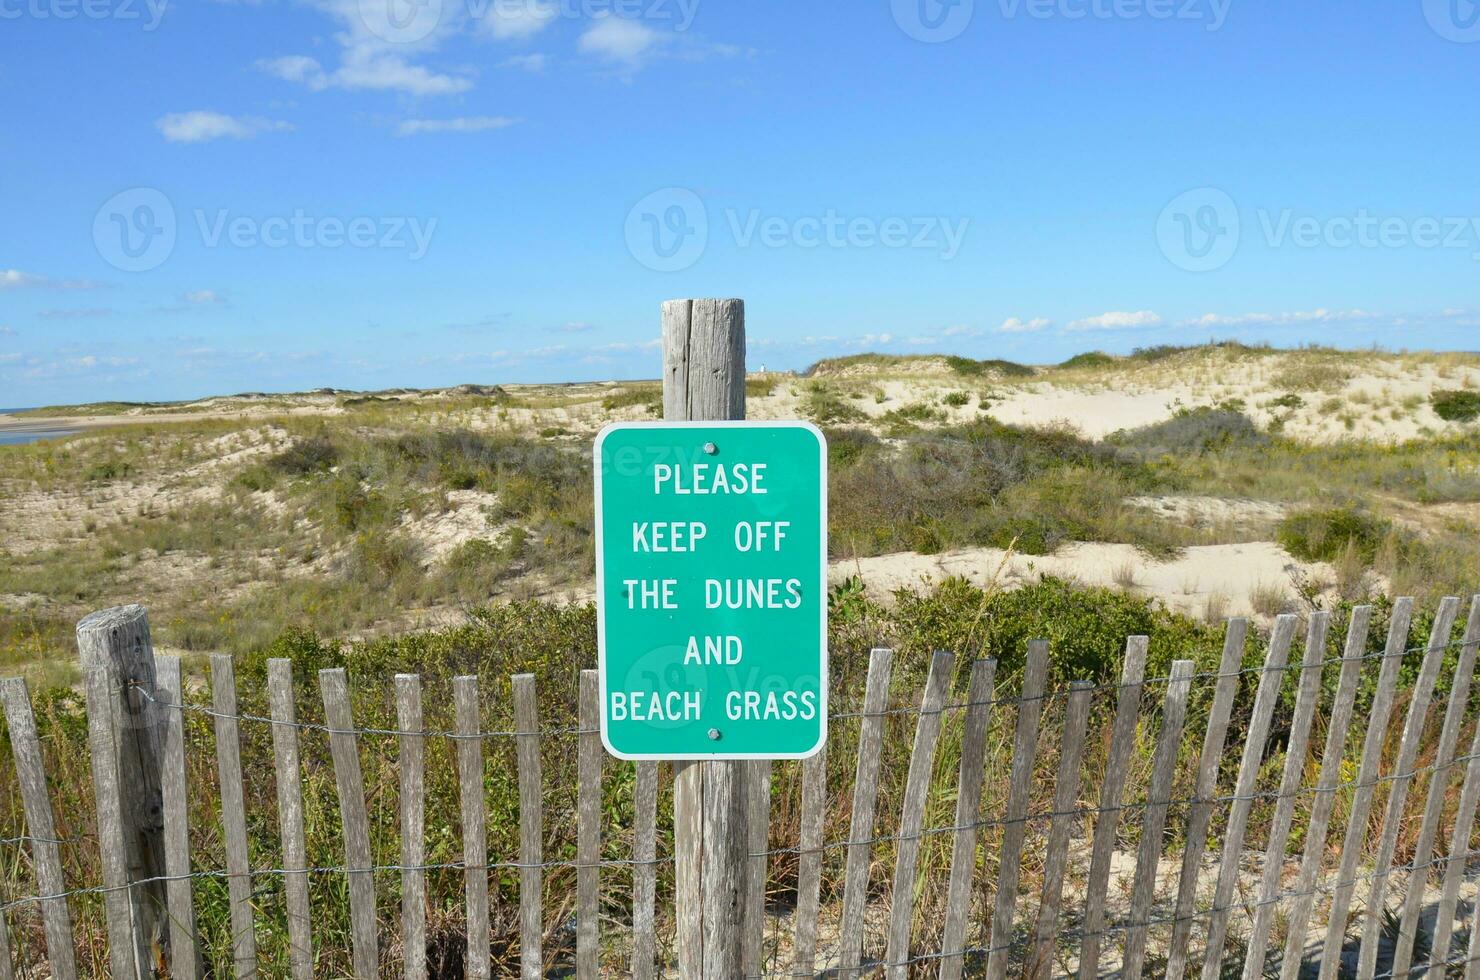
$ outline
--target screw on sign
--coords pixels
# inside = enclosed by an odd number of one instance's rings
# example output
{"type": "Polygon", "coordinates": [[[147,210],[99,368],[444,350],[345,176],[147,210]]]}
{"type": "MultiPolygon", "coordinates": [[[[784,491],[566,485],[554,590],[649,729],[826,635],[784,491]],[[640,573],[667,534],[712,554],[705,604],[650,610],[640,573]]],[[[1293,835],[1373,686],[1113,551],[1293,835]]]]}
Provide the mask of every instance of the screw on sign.
{"type": "Polygon", "coordinates": [[[821,748],[826,730],[826,452],[823,434],[807,422],[617,423],[603,430],[595,445],[598,611],[603,739],[609,751],[622,758],[656,760],[804,758],[821,748]]]}

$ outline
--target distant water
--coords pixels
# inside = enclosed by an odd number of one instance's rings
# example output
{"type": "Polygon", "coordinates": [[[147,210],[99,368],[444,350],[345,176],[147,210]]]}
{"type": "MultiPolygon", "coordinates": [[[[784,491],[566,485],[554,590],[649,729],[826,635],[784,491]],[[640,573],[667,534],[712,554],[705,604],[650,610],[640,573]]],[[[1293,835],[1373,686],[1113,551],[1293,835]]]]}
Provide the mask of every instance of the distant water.
{"type": "MultiPolygon", "coordinates": [[[[34,422],[25,422],[23,428],[0,428],[0,446],[15,445],[23,445],[74,434],[78,430],[71,427],[55,425],[44,420],[38,420],[34,422]]],[[[0,416],[26,410],[22,408],[0,408],[0,416]]]]}

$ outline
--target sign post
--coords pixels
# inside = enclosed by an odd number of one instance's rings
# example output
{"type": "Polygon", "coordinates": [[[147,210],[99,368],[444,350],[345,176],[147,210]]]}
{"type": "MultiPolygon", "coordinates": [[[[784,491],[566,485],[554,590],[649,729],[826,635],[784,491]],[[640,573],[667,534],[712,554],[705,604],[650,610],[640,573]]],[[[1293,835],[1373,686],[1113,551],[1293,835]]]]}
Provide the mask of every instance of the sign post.
{"type": "Polygon", "coordinates": [[[739,300],[677,300],[663,304],[664,423],[611,425],[596,443],[597,575],[603,742],[619,758],[673,761],[678,960],[683,980],[735,980],[759,952],[746,921],[747,868],[755,875],[765,863],[752,860],[747,804],[765,800],[771,758],[804,758],[821,748],[826,727],[825,448],[821,433],[807,423],[745,424],[744,304],[739,300]]]}

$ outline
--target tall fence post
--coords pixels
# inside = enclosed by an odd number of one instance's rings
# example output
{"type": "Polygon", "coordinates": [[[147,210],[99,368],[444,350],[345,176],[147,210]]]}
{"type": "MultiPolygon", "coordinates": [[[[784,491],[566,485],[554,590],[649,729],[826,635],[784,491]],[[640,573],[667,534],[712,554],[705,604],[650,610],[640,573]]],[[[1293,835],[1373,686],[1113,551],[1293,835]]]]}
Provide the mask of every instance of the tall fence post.
{"type": "MultiPolygon", "coordinates": [[[[742,974],[743,897],[748,848],[745,827],[746,786],[754,767],[741,761],[684,762],[675,765],[675,835],[678,954],[682,980],[734,980],[742,974]]],[[[725,421],[745,418],[745,334],[743,301],[735,299],[666,301],[662,306],[664,419],[668,421],[725,421]]]]}
{"type": "Polygon", "coordinates": [[[105,712],[111,740],[98,740],[99,753],[93,764],[104,767],[118,791],[117,841],[100,840],[101,847],[119,847],[128,884],[128,919],[132,942],[132,975],[142,980],[156,975],[168,943],[165,851],[161,771],[163,742],[154,657],[146,610],[138,604],[101,610],[80,620],[76,629],[81,666],[85,677],[101,670],[106,678],[106,696],[100,683],[94,689],[105,703],[90,702],[89,711],[105,712]]]}

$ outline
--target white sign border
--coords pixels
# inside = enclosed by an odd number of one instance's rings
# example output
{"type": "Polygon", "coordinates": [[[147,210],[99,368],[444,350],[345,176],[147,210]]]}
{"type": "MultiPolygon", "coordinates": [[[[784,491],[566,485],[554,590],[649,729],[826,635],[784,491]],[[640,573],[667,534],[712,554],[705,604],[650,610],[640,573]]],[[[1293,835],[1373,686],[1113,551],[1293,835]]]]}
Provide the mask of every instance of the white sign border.
{"type": "Polygon", "coordinates": [[[828,464],[826,436],[819,427],[806,420],[656,421],[621,421],[609,423],[598,433],[593,446],[594,503],[597,609],[600,738],[607,752],[615,758],[628,761],[681,762],[763,760],[802,760],[816,755],[825,746],[828,734],[829,668],[827,580],[828,560],[828,464]],[[809,430],[817,439],[820,471],[820,577],[823,592],[819,606],[820,650],[820,729],[817,743],[804,752],[776,754],[769,753],[633,754],[617,751],[608,738],[607,646],[604,613],[605,601],[603,549],[604,537],[602,500],[602,448],[608,435],[616,431],[651,429],[701,429],[750,428],[788,428],[809,430]]]}

